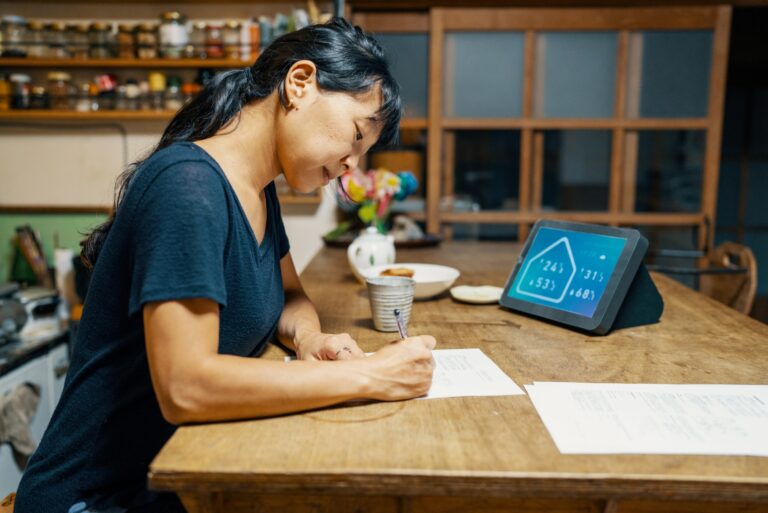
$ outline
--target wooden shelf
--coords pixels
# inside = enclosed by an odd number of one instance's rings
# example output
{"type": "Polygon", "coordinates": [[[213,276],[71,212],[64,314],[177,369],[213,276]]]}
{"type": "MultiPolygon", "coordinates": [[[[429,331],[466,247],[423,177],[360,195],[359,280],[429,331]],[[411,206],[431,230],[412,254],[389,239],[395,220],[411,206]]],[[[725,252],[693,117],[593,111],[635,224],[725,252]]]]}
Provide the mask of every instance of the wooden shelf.
{"type": "Polygon", "coordinates": [[[643,130],[647,129],[666,130],[703,130],[708,128],[709,119],[705,118],[636,118],[628,119],[606,118],[583,118],[579,119],[563,118],[445,118],[442,122],[443,128],[449,130],[476,130],[521,129],[546,130],[608,130],[618,128],[629,130],[643,130]]]}
{"type": "MultiPolygon", "coordinates": [[[[586,211],[496,211],[462,212],[441,211],[440,218],[442,222],[453,223],[502,223],[506,224],[525,223],[533,223],[540,219],[564,220],[578,222],[608,224],[617,223],[623,225],[687,226],[696,226],[702,222],[704,216],[699,213],[662,213],[650,212],[616,213],[601,211],[590,212],[586,211]]],[[[405,214],[417,221],[422,221],[426,220],[424,212],[405,212],[405,214]]]]}
{"type": "Polygon", "coordinates": [[[175,113],[172,111],[123,111],[111,110],[88,112],[49,110],[11,110],[0,112],[0,120],[11,120],[15,121],[32,120],[71,121],[169,121],[175,113]]]}
{"type": "MultiPolygon", "coordinates": [[[[0,214],[100,214],[109,215],[112,211],[112,207],[105,205],[44,205],[0,205],[0,214]]],[[[322,197],[320,193],[316,195],[282,195],[278,194],[279,200],[281,205],[318,205],[321,201],[322,197]]]]}
{"type": "Polygon", "coordinates": [[[55,69],[66,68],[199,68],[239,68],[250,66],[253,62],[236,59],[126,59],[113,58],[109,59],[62,59],[40,58],[0,58],[0,68],[51,68],[55,69]]]}

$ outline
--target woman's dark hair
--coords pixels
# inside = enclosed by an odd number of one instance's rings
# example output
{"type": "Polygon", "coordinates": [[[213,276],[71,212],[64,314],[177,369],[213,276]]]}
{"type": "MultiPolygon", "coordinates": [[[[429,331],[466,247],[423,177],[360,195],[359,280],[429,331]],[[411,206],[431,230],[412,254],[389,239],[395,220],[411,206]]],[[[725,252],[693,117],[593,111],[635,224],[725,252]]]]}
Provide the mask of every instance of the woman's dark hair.
{"type": "Polygon", "coordinates": [[[342,18],[334,18],[324,24],[312,25],[278,38],[267,47],[251,67],[222,73],[214,77],[196,97],[179,110],[165,129],[157,146],[143,159],[131,164],[117,179],[113,211],[109,219],[93,230],[82,243],[81,259],[87,267],[92,268],[111,227],[123,198],[137,170],[143,162],[156,152],[176,142],[201,140],[212,136],[238,116],[243,107],[252,101],[265,98],[277,90],[280,103],[287,108],[288,103],[285,90],[285,78],[291,66],[302,59],[315,64],[318,88],[323,91],[357,94],[368,92],[378,84],[383,102],[375,116],[382,129],[377,145],[387,145],[396,142],[402,110],[399,87],[391,74],[384,53],[372,36],[342,18]]]}

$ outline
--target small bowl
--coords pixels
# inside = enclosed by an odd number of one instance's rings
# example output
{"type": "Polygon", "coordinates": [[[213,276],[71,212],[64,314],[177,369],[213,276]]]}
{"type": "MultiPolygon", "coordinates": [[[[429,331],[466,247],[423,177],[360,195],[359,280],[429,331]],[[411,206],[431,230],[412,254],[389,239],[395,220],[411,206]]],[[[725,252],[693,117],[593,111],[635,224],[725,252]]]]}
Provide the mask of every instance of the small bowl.
{"type": "Polygon", "coordinates": [[[414,273],[412,278],[415,282],[414,299],[427,299],[438,295],[448,290],[460,275],[460,271],[454,268],[440,265],[415,263],[397,263],[370,267],[360,271],[365,279],[381,276],[380,273],[388,269],[401,268],[411,269],[414,273]]]}

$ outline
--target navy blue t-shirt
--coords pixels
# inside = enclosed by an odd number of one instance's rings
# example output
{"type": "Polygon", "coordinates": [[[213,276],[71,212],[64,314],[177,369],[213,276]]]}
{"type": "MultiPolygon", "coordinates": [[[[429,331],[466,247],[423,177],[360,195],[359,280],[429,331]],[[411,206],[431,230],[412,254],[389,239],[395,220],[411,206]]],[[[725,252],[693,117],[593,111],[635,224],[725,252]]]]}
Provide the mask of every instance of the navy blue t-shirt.
{"type": "Polygon", "coordinates": [[[268,218],[263,241],[259,244],[232,188],[218,164],[203,149],[191,143],[176,143],[152,155],[141,165],[127,191],[95,265],[63,394],[41,443],[31,459],[20,484],[15,509],[17,513],[65,513],[74,503],[85,502],[90,510],[183,511],[175,496],[147,491],[148,465],[176,428],[163,419],[151,382],[145,347],[142,307],[148,302],[206,297],[220,304],[219,353],[244,356],[258,355],[273,335],[285,302],[279,263],[289,248],[273,183],[266,188],[268,218]]]}

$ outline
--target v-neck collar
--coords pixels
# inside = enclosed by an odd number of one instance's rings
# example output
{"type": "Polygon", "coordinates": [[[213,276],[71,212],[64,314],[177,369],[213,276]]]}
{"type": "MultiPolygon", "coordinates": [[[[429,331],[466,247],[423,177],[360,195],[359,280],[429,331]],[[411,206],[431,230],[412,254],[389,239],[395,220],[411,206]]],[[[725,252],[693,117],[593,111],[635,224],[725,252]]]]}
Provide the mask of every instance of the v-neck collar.
{"type": "Polygon", "coordinates": [[[202,153],[214,165],[214,169],[221,175],[234,198],[235,203],[248,232],[251,240],[255,248],[255,253],[258,261],[260,262],[262,257],[271,245],[271,224],[272,219],[271,210],[271,201],[268,189],[271,185],[271,182],[265,187],[264,192],[266,207],[266,213],[265,228],[263,238],[260,243],[246,214],[238,196],[236,191],[218,162],[203,148],[193,142],[187,142],[202,153]]]}

